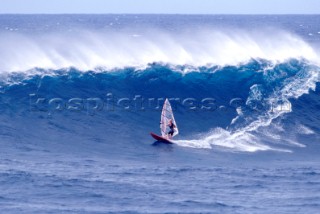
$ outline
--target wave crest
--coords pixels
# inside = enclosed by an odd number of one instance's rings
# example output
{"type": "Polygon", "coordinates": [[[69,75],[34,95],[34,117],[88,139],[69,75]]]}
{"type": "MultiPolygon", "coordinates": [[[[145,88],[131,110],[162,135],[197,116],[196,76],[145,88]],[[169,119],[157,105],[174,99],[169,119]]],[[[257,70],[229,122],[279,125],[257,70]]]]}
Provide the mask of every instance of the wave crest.
{"type": "Polygon", "coordinates": [[[231,30],[226,29],[222,30],[208,29],[199,30],[195,29],[182,32],[173,32],[155,29],[149,29],[144,31],[136,29],[127,29],[120,32],[97,32],[80,30],[73,32],[28,35],[20,33],[0,33],[0,71],[4,72],[17,71],[25,71],[36,67],[46,69],[57,69],[73,67],[83,71],[92,70],[108,70],[116,68],[133,67],[144,67],[152,62],[177,65],[188,65],[196,67],[218,65],[222,66],[229,65],[235,65],[259,58],[276,62],[282,62],[291,58],[304,58],[310,60],[317,60],[317,54],[311,46],[297,36],[277,29],[252,32],[236,29],[231,30]]]}

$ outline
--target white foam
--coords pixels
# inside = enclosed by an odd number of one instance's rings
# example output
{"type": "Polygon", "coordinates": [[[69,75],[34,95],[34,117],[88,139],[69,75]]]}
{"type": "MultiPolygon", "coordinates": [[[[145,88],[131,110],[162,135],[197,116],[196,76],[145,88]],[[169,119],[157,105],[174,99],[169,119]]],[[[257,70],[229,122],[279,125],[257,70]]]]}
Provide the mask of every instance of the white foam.
{"type": "Polygon", "coordinates": [[[267,60],[280,62],[292,58],[305,58],[311,60],[317,60],[317,55],[311,46],[298,37],[289,33],[277,30],[269,31],[262,30],[255,32],[247,32],[239,30],[216,30],[210,29],[197,31],[173,33],[156,30],[150,30],[143,32],[133,29],[119,32],[93,32],[81,31],[36,35],[28,35],[15,32],[0,34],[0,71],[25,71],[37,67],[47,69],[58,69],[70,67],[74,67],[84,71],[100,68],[110,69],[131,66],[139,67],[155,62],[177,65],[190,65],[196,67],[210,65],[236,65],[240,63],[244,63],[253,58],[262,58],[267,60]]]}
{"type": "Polygon", "coordinates": [[[310,128],[303,125],[300,125],[298,128],[298,132],[301,134],[309,135],[314,134],[316,133],[310,128]]]}
{"type": "Polygon", "coordinates": [[[178,140],[174,141],[177,145],[185,147],[197,148],[204,149],[214,149],[227,150],[241,152],[250,152],[265,151],[269,150],[285,152],[290,152],[290,150],[273,148],[268,145],[263,144],[258,142],[260,141],[253,135],[247,132],[239,132],[233,133],[226,130],[219,128],[217,128],[212,131],[208,133],[204,136],[198,139],[190,140],[178,140]]]}

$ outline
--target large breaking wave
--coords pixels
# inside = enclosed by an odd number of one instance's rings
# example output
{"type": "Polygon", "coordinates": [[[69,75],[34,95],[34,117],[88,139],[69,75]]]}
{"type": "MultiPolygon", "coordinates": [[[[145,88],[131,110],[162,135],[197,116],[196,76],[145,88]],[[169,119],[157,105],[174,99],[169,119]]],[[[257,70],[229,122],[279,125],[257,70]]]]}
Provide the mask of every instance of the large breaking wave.
{"type": "MultiPolygon", "coordinates": [[[[65,33],[28,35],[12,33],[1,33],[0,40],[1,99],[2,121],[8,121],[0,126],[5,140],[14,141],[21,136],[29,136],[25,141],[54,140],[59,136],[59,140],[90,141],[104,142],[113,146],[115,142],[119,144],[144,145],[151,142],[147,132],[158,130],[159,111],[148,109],[141,111],[120,109],[113,111],[101,111],[90,114],[86,108],[79,112],[65,111],[57,111],[55,104],[50,105],[49,100],[59,97],[64,109],[71,98],[79,98],[83,100],[83,106],[88,105],[88,99],[94,97],[106,101],[110,93],[116,97],[127,97],[132,98],[137,95],[143,98],[179,98],[172,101],[177,108],[175,112],[181,131],[180,139],[176,141],[177,145],[199,148],[213,148],[234,151],[247,151],[252,152],[262,150],[290,151],[295,147],[306,146],[299,139],[299,135],[310,135],[317,131],[312,124],[299,123],[299,113],[289,120],[285,115],[292,115],[310,107],[307,103],[296,108],[292,102],[299,102],[300,97],[314,91],[319,80],[319,68],[316,63],[318,57],[316,51],[302,39],[293,34],[273,29],[247,32],[239,30],[215,30],[211,29],[170,33],[170,31],[150,30],[143,32],[127,29],[120,32],[95,32],[81,31],[65,33]],[[215,99],[217,108],[210,111],[192,111],[183,107],[178,99],[191,98],[198,100],[209,97],[215,99]],[[35,102],[34,97],[46,100],[45,109],[30,109],[35,102]],[[34,123],[29,128],[22,128],[29,123],[34,123]],[[140,140],[132,140],[132,135],[140,140]],[[293,129],[300,130],[293,133],[293,129]]],[[[316,99],[313,93],[305,99],[316,99]]]]}

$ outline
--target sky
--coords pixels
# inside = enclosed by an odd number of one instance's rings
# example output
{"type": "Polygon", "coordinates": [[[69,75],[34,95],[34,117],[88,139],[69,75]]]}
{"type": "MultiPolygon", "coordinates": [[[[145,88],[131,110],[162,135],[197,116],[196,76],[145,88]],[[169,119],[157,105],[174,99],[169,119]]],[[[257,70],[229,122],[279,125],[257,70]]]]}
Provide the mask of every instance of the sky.
{"type": "Polygon", "coordinates": [[[124,13],[171,14],[320,14],[320,0],[0,0],[0,14],[17,13],[39,13],[43,14],[62,13],[124,13]]]}

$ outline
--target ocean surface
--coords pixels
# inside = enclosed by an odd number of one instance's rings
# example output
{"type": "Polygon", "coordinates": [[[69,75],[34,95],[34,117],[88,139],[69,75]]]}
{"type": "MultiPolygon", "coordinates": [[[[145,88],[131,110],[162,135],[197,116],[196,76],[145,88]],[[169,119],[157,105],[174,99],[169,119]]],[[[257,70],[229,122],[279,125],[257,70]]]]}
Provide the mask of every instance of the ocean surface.
{"type": "Polygon", "coordinates": [[[320,209],[320,52],[320,15],[252,15],[248,16],[218,15],[0,15],[0,213],[219,213],[318,213],[320,209]],[[162,105],[166,97],[171,101],[179,133],[172,145],[157,143],[150,136],[150,132],[160,133],[159,124],[162,105]]]}

